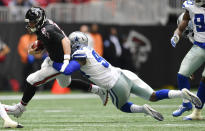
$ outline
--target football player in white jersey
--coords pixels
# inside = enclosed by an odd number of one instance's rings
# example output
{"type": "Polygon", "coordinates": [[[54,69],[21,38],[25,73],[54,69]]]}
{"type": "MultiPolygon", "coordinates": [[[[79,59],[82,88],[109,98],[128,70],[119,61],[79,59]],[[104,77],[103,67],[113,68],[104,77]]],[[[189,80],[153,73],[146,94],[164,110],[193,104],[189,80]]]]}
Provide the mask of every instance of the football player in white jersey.
{"type": "MultiPolygon", "coordinates": [[[[183,33],[190,25],[189,23],[191,22],[193,26],[192,25],[194,35],[193,38],[193,46],[190,50],[186,55],[183,60],[180,67],[177,78],[178,80],[178,85],[179,89],[190,89],[189,78],[205,61],[205,11],[204,13],[205,7],[205,0],[197,0],[193,1],[189,0],[183,3],[183,8],[186,10],[184,14],[182,20],[175,31],[173,36],[171,39],[171,43],[173,47],[175,47],[183,33]]],[[[203,107],[205,100],[205,68],[202,74],[202,78],[200,82],[198,90],[197,95],[200,99],[203,105],[199,106],[195,106],[195,108],[192,114],[185,117],[184,116],[184,120],[200,120],[202,119],[201,114],[201,110],[203,107]]],[[[183,100],[183,104],[181,105],[179,109],[173,112],[173,116],[177,117],[178,116],[182,115],[183,112],[188,111],[192,109],[192,105],[189,101],[185,100],[183,100]]],[[[191,36],[188,37],[191,38],[191,36]]]]}
{"type": "MultiPolygon", "coordinates": [[[[62,73],[66,75],[70,75],[75,71],[79,70],[90,80],[97,85],[108,90],[110,95],[112,99],[113,104],[120,110],[124,112],[131,113],[143,113],[147,114],[160,121],[163,120],[163,116],[159,113],[146,104],[142,106],[137,105],[127,101],[129,100],[130,92],[145,99],[152,101],[156,101],[168,98],[184,98],[193,102],[196,106],[201,106],[201,102],[197,96],[186,89],[181,90],[183,91],[171,90],[164,89],[155,92],[152,88],[148,85],[135,74],[130,71],[121,69],[113,66],[109,63],[102,57],[97,54],[93,48],[89,48],[86,43],[88,43],[86,35],[81,32],[73,32],[68,36],[71,42],[72,58],[69,65],[64,69],[66,70],[62,73]]],[[[53,62],[53,66],[56,70],[60,70],[63,64],[64,63],[59,63],[53,62]]]]}
{"type": "Polygon", "coordinates": [[[4,124],[3,127],[6,128],[22,128],[24,127],[20,124],[12,120],[11,119],[7,114],[3,105],[0,103],[0,117],[4,120],[4,124]]]}

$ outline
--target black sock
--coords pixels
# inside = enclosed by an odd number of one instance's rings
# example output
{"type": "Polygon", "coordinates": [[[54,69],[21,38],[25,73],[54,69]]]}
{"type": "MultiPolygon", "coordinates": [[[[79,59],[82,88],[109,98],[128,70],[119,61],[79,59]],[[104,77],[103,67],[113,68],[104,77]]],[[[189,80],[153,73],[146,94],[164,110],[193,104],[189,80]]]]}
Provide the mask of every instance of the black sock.
{"type": "Polygon", "coordinates": [[[26,86],[24,90],[23,96],[21,102],[22,105],[27,105],[28,103],[32,98],[34,96],[37,89],[38,88],[32,85],[27,82],[26,81],[26,86]]]}
{"type": "Polygon", "coordinates": [[[91,89],[91,83],[89,83],[85,81],[78,79],[72,79],[71,84],[69,86],[72,90],[72,88],[77,89],[87,92],[89,92],[91,89]]]}

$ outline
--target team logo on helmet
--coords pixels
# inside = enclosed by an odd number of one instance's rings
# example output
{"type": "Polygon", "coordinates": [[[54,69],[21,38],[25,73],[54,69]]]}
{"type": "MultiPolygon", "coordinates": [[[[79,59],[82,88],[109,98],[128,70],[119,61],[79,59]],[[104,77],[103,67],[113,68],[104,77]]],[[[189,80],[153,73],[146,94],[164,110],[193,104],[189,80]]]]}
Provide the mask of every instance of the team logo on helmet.
{"type": "Polygon", "coordinates": [[[71,45],[76,44],[81,44],[88,45],[88,38],[86,34],[82,32],[78,31],[76,31],[72,33],[69,35],[70,42],[71,40],[71,45]]]}

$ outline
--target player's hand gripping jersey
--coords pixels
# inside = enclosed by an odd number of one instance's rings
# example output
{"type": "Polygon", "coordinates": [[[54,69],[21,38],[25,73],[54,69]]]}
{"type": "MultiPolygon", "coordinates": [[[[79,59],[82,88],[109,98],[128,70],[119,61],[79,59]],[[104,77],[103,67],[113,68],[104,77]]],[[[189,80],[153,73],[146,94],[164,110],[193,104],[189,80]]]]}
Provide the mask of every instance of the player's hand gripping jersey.
{"type": "Polygon", "coordinates": [[[188,12],[189,10],[189,13],[191,21],[193,24],[194,40],[196,41],[193,43],[203,48],[205,48],[205,12],[204,10],[205,8],[196,6],[192,1],[185,1],[183,4],[183,8],[187,10],[188,12]]]}

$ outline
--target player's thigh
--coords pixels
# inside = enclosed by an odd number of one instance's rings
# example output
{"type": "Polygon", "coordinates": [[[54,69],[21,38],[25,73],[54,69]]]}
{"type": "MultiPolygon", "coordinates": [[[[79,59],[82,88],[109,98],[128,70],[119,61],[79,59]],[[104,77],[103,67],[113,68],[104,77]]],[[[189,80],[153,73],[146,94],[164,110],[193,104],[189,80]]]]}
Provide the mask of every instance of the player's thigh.
{"type": "Polygon", "coordinates": [[[48,82],[49,81],[53,80],[54,79],[59,75],[61,74],[56,70],[53,68],[51,64],[49,64],[49,61],[47,57],[42,64],[41,67],[41,69],[29,75],[26,80],[27,80],[28,84],[29,82],[30,84],[35,86],[39,86],[48,82]]]}
{"type": "Polygon", "coordinates": [[[132,80],[133,84],[131,89],[131,93],[132,93],[144,99],[149,100],[154,91],[150,86],[138,77],[138,79],[134,80],[132,80]]]}
{"type": "Polygon", "coordinates": [[[133,84],[132,83],[131,93],[132,93],[145,99],[148,100],[150,99],[150,97],[154,91],[151,87],[142,80],[135,74],[133,72],[126,70],[121,71],[126,75],[124,76],[126,76],[131,80],[133,84]]]}
{"type": "Polygon", "coordinates": [[[68,75],[61,74],[56,77],[56,78],[58,82],[58,83],[62,88],[67,87],[70,85],[71,81],[71,77],[72,76],[68,75]]]}
{"type": "Polygon", "coordinates": [[[39,86],[48,82],[49,81],[50,81],[56,78],[57,75],[58,77],[59,73],[60,72],[58,72],[51,67],[45,67],[47,68],[43,68],[31,74],[27,77],[27,82],[28,82],[32,85],[39,86]]]}
{"type": "Polygon", "coordinates": [[[193,45],[193,46],[188,53],[187,53],[182,62],[178,73],[188,77],[191,75],[204,63],[205,59],[205,50],[195,45],[193,45]]]}
{"type": "Polygon", "coordinates": [[[130,95],[131,83],[129,83],[129,81],[125,78],[123,74],[121,74],[118,80],[112,89],[110,90],[109,91],[110,97],[111,95],[112,103],[119,109],[126,103],[127,103],[128,100],[130,95]]]}

